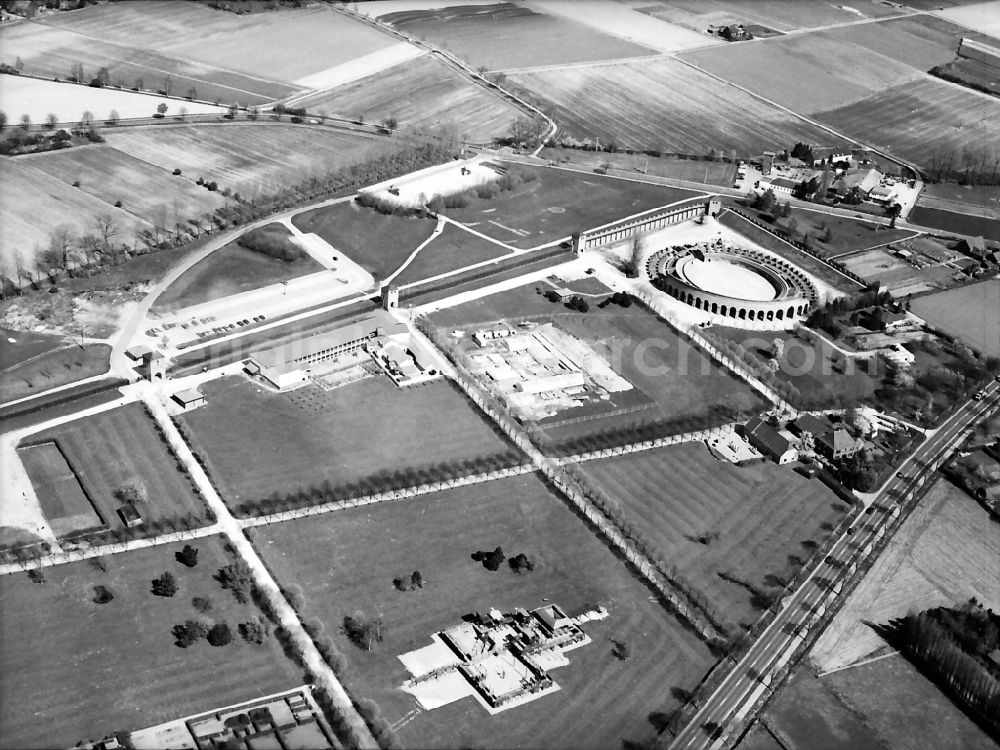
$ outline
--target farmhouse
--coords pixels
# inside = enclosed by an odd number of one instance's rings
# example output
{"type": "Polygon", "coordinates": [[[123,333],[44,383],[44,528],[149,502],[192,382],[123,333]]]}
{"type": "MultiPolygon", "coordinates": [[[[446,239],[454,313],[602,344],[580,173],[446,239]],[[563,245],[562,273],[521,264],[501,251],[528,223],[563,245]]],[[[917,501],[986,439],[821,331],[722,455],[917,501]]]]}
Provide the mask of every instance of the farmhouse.
{"type": "Polygon", "coordinates": [[[814,437],[832,431],[832,426],[825,419],[809,414],[803,414],[796,419],[789,427],[792,434],[801,437],[807,432],[814,437]]]}
{"type": "Polygon", "coordinates": [[[856,440],[842,427],[836,427],[832,430],[815,436],[815,444],[820,454],[831,460],[836,460],[852,456],[860,450],[862,444],[856,440]]]}
{"type": "Polygon", "coordinates": [[[776,193],[781,193],[791,195],[796,187],[796,182],[786,178],[779,177],[772,180],[768,183],[762,183],[761,187],[766,190],[768,187],[776,193]]]}
{"type": "Polygon", "coordinates": [[[986,256],[986,247],[984,239],[981,235],[977,237],[967,237],[962,239],[957,243],[956,248],[958,251],[980,259],[986,256]]]}
{"type": "Polygon", "coordinates": [[[833,187],[839,196],[845,196],[851,192],[856,188],[861,195],[867,197],[872,190],[880,184],[882,177],[881,173],[874,169],[870,169],[866,171],[860,171],[849,172],[835,182],[833,187]]]}
{"type": "Polygon", "coordinates": [[[778,430],[758,416],[750,420],[744,427],[744,434],[748,441],[756,448],[773,459],[777,463],[783,465],[797,460],[799,454],[787,438],[780,434],[778,430]]]}
{"type": "Polygon", "coordinates": [[[334,363],[338,358],[360,351],[377,337],[409,332],[406,326],[382,311],[378,311],[350,325],[256,353],[252,354],[246,362],[245,369],[250,375],[259,375],[281,391],[306,382],[316,367],[326,363],[334,363]]]}

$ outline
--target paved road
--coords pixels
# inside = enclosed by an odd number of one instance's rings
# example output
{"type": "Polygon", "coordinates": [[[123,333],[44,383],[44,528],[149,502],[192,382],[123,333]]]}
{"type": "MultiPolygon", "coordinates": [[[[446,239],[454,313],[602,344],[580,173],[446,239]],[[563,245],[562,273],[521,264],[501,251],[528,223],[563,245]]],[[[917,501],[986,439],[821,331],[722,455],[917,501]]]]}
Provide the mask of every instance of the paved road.
{"type": "Polygon", "coordinates": [[[714,750],[728,746],[739,737],[742,723],[767,689],[772,678],[787,664],[804,640],[811,627],[823,627],[819,620],[838,595],[857,564],[870,554],[876,541],[885,535],[887,525],[899,512],[899,506],[910,500],[914,491],[935,479],[934,473],[942,460],[963,440],[968,430],[984,413],[995,407],[1000,396],[1000,384],[993,382],[987,388],[987,397],[981,402],[967,401],[942,425],[928,435],[927,439],[901,467],[898,475],[888,481],[853,525],[851,531],[838,539],[823,562],[804,580],[798,589],[783,600],[782,609],[672,743],[665,736],[663,744],[677,750],[714,750]]]}

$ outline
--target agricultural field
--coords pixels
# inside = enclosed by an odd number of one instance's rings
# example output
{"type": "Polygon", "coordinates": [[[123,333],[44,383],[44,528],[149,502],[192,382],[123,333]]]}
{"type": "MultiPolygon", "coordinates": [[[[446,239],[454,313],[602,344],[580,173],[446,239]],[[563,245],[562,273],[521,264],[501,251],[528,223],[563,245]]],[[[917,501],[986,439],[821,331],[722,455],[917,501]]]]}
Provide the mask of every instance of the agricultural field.
{"type": "Polygon", "coordinates": [[[50,114],[55,116],[58,123],[68,128],[78,122],[85,111],[91,112],[98,126],[114,112],[122,119],[153,117],[161,103],[168,105],[168,112],[175,113],[183,106],[189,114],[224,114],[225,108],[214,105],[188,101],[180,102],[157,95],[106,88],[97,88],[72,83],[4,75],[0,84],[0,105],[12,124],[27,115],[36,126],[41,126],[50,114]]]}
{"type": "MultiPolygon", "coordinates": [[[[813,114],[848,105],[893,87],[902,91],[923,77],[922,71],[849,41],[829,39],[817,34],[804,34],[749,44],[740,43],[683,53],[683,59],[727,81],[742,86],[767,99],[797,112],[813,114]],[[793,79],[786,74],[789,70],[797,71],[793,79]]],[[[830,135],[812,141],[827,145],[830,135]]],[[[920,128],[919,132],[925,134],[928,130],[920,128]]]]}
{"type": "Polygon", "coordinates": [[[379,15],[378,20],[418,39],[423,39],[463,59],[473,68],[485,67],[489,70],[505,70],[652,55],[655,50],[600,32],[581,23],[564,17],[536,12],[526,7],[503,1],[494,5],[460,5],[430,10],[405,10],[379,15]]]}
{"type": "Polygon", "coordinates": [[[350,690],[377,702],[389,723],[396,723],[415,708],[414,699],[399,688],[409,675],[396,656],[429,644],[431,633],[457,623],[463,615],[496,607],[505,612],[520,606],[530,610],[551,600],[571,614],[602,603],[610,617],[583,626],[594,642],[569,654],[570,664],[552,671],[562,690],[491,717],[476,701],[465,699],[431,711],[420,711],[396,728],[404,747],[479,747],[484,742],[510,748],[543,747],[605,748],[651,741],[655,733],[646,715],[676,707],[671,687],[693,688],[713,662],[705,645],[661,608],[645,586],[536,475],[527,475],[418,497],[407,501],[351,510],[259,528],[254,541],[279,581],[303,593],[303,615],[319,619],[347,659],[350,690]],[[386,629],[384,640],[367,653],[352,645],[341,632],[344,617],[357,612],[382,614],[386,629]],[[519,576],[505,566],[491,573],[469,558],[473,552],[499,547],[509,556],[523,552],[536,563],[533,572],[519,576]],[[420,591],[398,592],[392,585],[393,577],[419,569],[425,583],[420,591]],[[626,661],[614,657],[611,638],[626,644],[632,655],[626,661]]]}
{"type": "Polygon", "coordinates": [[[912,310],[932,325],[986,354],[1000,357],[1000,317],[995,313],[1000,307],[1000,281],[991,280],[914,299],[912,303],[912,310]]]}
{"type": "Polygon", "coordinates": [[[558,169],[518,167],[526,177],[514,190],[500,193],[491,199],[470,198],[467,207],[446,209],[444,213],[451,218],[492,238],[521,249],[528,249],[570,237],[573,232],[589,229],[651,209],[698,196],[697,191],[668,187],[558,169]]]}
{"type": "Polygon", "coordinates": [[[810,658],[824,671],[853,664],[882,649],[886,643],[867,623],[882,623],[913,611],[963,602],[974,596],[984,602],[1000,602],[1000,537],[986,510],[961,490],[944,479],[940,479],[902,527],[814,646],[810,658]]]}
{"type": "Polygon", "coordinates": [[[164,3],[130,2],[114,9],[88,8],[77,13],[57,15],[51,23],[81,35],[94,36],[122,45],[135,45],[154,50],[166,57],[190,62],[191,67],[239,74],[248,78],[298,85],[299,80],[395,44],[392,37],[323,6],[296,9],[282,8],[268,12],[242,15],[213,9],[207,6],[173,1],[164,3]]]}
{"type": "Polygon", "coordinates": [[[209,125],[159,126],[153,129],[133,129],[106,135],[108,144],[124,153],[170,171],[180,168],[185,176],[217,182],[220,189],[227,188],[248,198],[258,192],[274,192],[314,175],[320,175],[396,151],[406,146],[405,141],[372,135],[299,125],[257,121],[209,125]]]}
{"type": "Polygon", "coordinates": [[[135,403],[65,423],[42,433],[33,434],[25,443],[33,445],[41,442],[55,441],[101,515],[112,529],[122,529],[123,525],[116,512],[121,503],[115,495],[126,484],[137,486],[146,498],[138,508],[146,524],[183,517],[201,520],[205,518],[205,508],[189,477],[180,470],[177,462],[142,405],[135,403]]]}
{"type": "Polygon", "coordinates": [[[666,177],[714,186],[731,187],[736,175],[736,164],[719,161],[705,161],[664,157],[655,157],[639,154],[614,153],[589,151],[567,148],[545,147],[539,155],[562,165],[595,169],[606,165],[609,170],[618,170],[630,175],[637,173],[666,177]]]}
{"type": "Polygon", "coordinates": [[[935,207],[960,211],[973,207],[986,210],[984,214],[1000,220],[1000,186],[976,185],[977,186],[961,185],[954,183],[926,183],[918,199],[918,206],[925,207],[935,207]]]}
{"type": "Polygon", "coordinates": [[[785,32],[859,20],[859,15],[875,18],[893,14],[894,10],[871,0],[854,1],[851,6],[858,14],[853,13],[841,6],[819,0],[798,0],[791,2],[784,0],[757,0],[751,4],[737,0],[657,0],[640,9],[645,13],[702,32],[711,25],[724,25],[734,23],[753,23],[785,32]]]}
{"type": "Polygon", "coordinates": [[[1000,213],[988,208],[965,208],[960,212],[933,207],[918,205],[908,214],[908,221],[920,226],[968,236],[980,236],[995,242],[1000,242],[1000,213]]]}
{"type": "Polygon", "coordinates": [[[420,251],[410,264],[394,279],[395,283],[402,286],[447,273],[475,264],[509,255],[511,251],[503,246],[452,224],[446,224],[443,232],[420,251]]]}
{"type": "Polygon", "coordinates": [[[789,331],[761,332],[713,325],[708,332],[709,341],[727,339],[736,343],[765,363],[770,359],[772,343],[776,338],[784,341],[784,349],[774,380],[786,382],[798,390],[789,400],[800,408],[813,409],[857,405],[871,399],[881,383],[873,361],[845,359],[823,340],[809,342],[789,331]]]}
{"type": "Polygon", "coordinates": [[[829,143],[832,138],[829,134],[749,95],[673,59],[654,60],[572,68],[557,68],[511,74],[507,80],[528,92],[530,99],[542,101],[560,125],[559,140],[594,141],[599,137],[603,145],[612,143],[621,148],[701,155],[714,151],[720,155],[751,155],[776,148],[781,144],[798,142],[829,143]]]}
{"type": "Polygon", "coordinates": [[[268,285],[301,277],[308,274],[322,271],[323,267],[307,254],[297,260],[289,262],[241,247],[235,240],[211,253],[182,274],[157,298],[152,308],[154,314],[169,312],[268,285]]]}
{"type": "Polygon", "coordinates": [[[199,551],[198,567],[188,569],[174,560],[183,544],[172,544],[44,569],[44,583],[35,583],[23,575],[0,576],[0,632],[5,633],[0,645],[0,733],[7,747],[36,748],[71,747],[85,740],[98,740],[117,731],[141,728],[227,704],[253,699],[302,684],[303,679],[272,636],[259,646],[237,640],[224,647],[213,647],[203,641],[183,650],[175,646],[171,626],[200,616],[191,601],[196,596],[208,598],[214,606],[206,621],[227,623],[233,628],[259,614],[254,606],[240,604],[211,577],[229,559],[217,537],[190,541],[199,551]],[[158,597],[150,593],[151,580],[168,570],[175,575],[180,589],[174,597],[158,597]],[[115,597],[103,605],[93,601],[102,586],[115,597]]]}
{"type": "Polygon", "coordinates": [[[474,83],[435,57],[426,55],[375,74],[298,101],[297,105],[308,109],[310,113],[378,123],[394,117],[400,128],[407,131],[426,132],[442,125],[453,125],[461,140],[476,143],[491,143],[494,139],[509,135],[512,123],[521,113],[519,109],[484,86],[474,83]]]}
{"type": "Polygon", "coordinates": [[[386,377],[380,375],[327,391],[313,385],[285,393],[268,392],[240,377],[224,378],[202,386],[208,404],[177,419],[189,431],[196,450],[206,460],[212,477],[230,505],[296,492],[327,481],[336,486],[354,482],[377,473],[406,468],[422,468],[448,461],[460,461],[506,452],[509,446],[451,382],[440,380],[400,390],[386,377]],[[448,430],[439,430],[443,414],[448,414],[448,430]]]}
{"type": "Polygon", "coordinates": [[[925,166],[954,154],[962,164],[967,157],[977,162],[984,156],[989,164],[996,152],[990,145],[1000,143],[1000,100],[926,76],[920,80],[894,85],[876,94],[841,107],[814,113],[817,120],[896,156],[925,166]]]}
{"type": "Polygon", "coordinates": [[[175,176],[165,169],[154,166],[106,145],[96,145],[21,157],[19,161],[26,168],[43,172],[68,184],[79,183],[79,189],[99,199],[110,207],[121,200],[123,210],[150,224],[172,227],[177,216],[183,224],[187,217],[198,217],[223,205],[225,201],[222,196],[195,184],[195,178],[187,175],[175,176]]]}
{"type": "Polygon", "coordinates": [[[991,36],[995,38],[1000,38],[1000,2],[994,0],[990,2],[981,2],[969,5],[963,3],[961,7],[948,8],[937,12],[938,15],[952,22],[991,36]]]}
{"type": "Polygon", "coordinates": [[[121,209],[115,208],[89,194],[66,183],[31,168],[29,160],[2,158],[0,162],[0,266],[3,275],[13,280],[17,278],[16,267],[34,271],[38,254],[50,243],[50,232],[57,227],[66,226],[76,235],[96,233],[95,219],[100,213],[113,216],[120,237],[131,239],[137,231],[151,228],[150,225],[121,209]]]}
{"type": "Polygon", "coordinates": [[[526,4],[537,12],[563,17],[586,25],[602,33],[630,41],[659,52],[670,53],[690,48],[725,43],[722,39],[702,34],[662,20],[646,13],[644,8],[636,8],[611,0],[532,0],[526,4]]]}
{"type": "Polygon", "coordinates": [[[734,624],[750,625],[767,605],[753,590],[775,594],[782,592],[777,579],[788,580],[810,555],[801,543],[807,540],[821,541],[847,511],[847,505],[819,480],[802,477],[789,466],[779,466],[769,461],[744,468],[714,457],[703,443],[697,442],[582,463],[581,467],[593,484],[614,500],[632,525],[667,557],[694,589],[708,597],[720,618],[734,624]],[[724,580],[720,574],[730,574],[746,584],[724,580]],[[705,535],[712,540],[705,545],[697,540],[705,535]]]}
{"type": "Polygon", "coordinates": [[[383,280],[397,270],[419,245],[430,237],[437,223],[430,219],[380,214],[373,209],[359,206],[353,201],[346,201],[296,214],[292,219],[293,226],[305,233],[315,233],[338,251],[342,252],[378,280],[383,280]]]}
{"type": "MultiPolygon", "coordinates": [[[[0,402],[7,402],[108,372],[111,347],[105,344],[80,344],[67,341],[58,347],[3,368],[0,372],[0,402]]],[[[19,331],[14,335],[23,336],[23,332],[19,331]]]]}

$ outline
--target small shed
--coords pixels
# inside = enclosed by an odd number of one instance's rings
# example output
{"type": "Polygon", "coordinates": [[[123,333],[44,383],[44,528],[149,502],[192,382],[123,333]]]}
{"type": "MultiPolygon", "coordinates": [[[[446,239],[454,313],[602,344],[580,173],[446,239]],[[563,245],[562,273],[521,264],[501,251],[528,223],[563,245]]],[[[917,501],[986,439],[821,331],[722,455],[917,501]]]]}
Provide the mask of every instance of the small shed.
{"type": "Polygon", "coordinates": [[[130,529],[139,526],[144,522],[141,515],[132,503],[128,503],[117,508],[117,512],[123,524],[130,529]]]}
{"type": "Polygon", "coordinates": [[[205,397],[195,388],[189,388],[176,393],[172,396],[173,400],[181,406],[185,411],[197,408],[205,403],[205,397]]]}
{"type": "Polygon", "coordinates": [[[147,344],[141,344],[128,348],[124,354],[134,361],[140,362],[145,360],[153,351],[147,344]]]}

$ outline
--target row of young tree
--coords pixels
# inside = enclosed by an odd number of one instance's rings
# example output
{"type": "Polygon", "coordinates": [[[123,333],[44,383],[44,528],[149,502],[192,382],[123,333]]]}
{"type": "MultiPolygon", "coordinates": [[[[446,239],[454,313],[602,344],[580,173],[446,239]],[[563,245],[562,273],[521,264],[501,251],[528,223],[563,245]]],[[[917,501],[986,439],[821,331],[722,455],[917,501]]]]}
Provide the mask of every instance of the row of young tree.
{"type": "Polygon", "coordinates": [[[282,495],[276,492],[267,498],[241,503],[237,512],[245,518],[299,509],[331,502],[339,502],[407,488],[447,481],[476,474],[503,470],[520,464],[524,458],[513,449],[507,451],[463,460],[446,461],[422,467],[407,467],[390,471],[384,470],[354,482],[335,485],[328,480],[318,485],[282,495]]]}
{"type": "Polygon", "coordinates": [[[973,598],[967,603],[959,608],[935,608],[894,620],[881,629],[886,638],[934,679],[945,691],[979,718],[981,723],[996,739],[1000,739],[1000,667],[987,656],[1000,646],[1000,615],[984,608],[973,598]]]}

